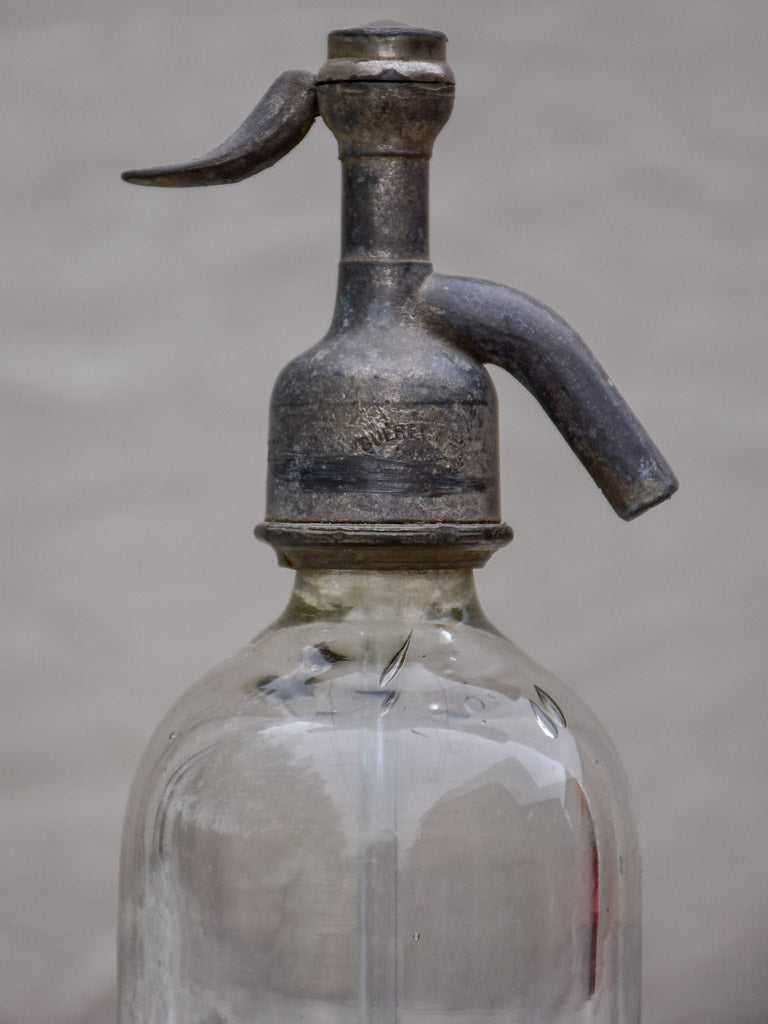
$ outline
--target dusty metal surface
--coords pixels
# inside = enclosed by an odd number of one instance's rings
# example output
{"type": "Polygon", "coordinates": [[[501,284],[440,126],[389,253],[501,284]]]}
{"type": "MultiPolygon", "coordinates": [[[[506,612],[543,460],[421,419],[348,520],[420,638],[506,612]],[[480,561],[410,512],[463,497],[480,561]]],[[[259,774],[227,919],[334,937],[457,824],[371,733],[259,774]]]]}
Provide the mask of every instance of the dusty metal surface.
{"type": "Polygon", "coordinates": [[[241,126],[220,145],[197,159],[175,165],[127,171],[121,177],[129,183],[166,187],[185,187],[235,183],[271,166],[284,156],[304,138],[318,114],[314,75],[300,71],[287,71],[280,75],[241,126]]]}
{"type": "Polygon", "coordinates": [[[267,520],[256,533],[275,547],[282,564],[294,566],[349,565],[407,568],[445,564],[481,565],[512,533],[500,523],[496,397],[484,361],[504,367],[535,395],[619,515],[628,520],[670,496],[678,486],[671,469],[575,331],[539,302],[501,285],[433,274],[428,251],[428,168],[434,140],[449,117],[453,105],[454,75],[445,62],[445,35],[385,22],[330,34],[328,59],[316,78],[302,71],[282,75],[238,132],[211,153],[188,164],[126,173],[126,181],[159,185],[214,184],[235,181],[274,163],[303,137],[318,111],[338,140],[343,182],[341,259],[336,307],[331,327],[319,343],[287,366],[275,385],[271,406],[267,520]]]}
{"type": "Polygon", "coordinates": [[[628,521],[672,495],[678,484],[668,464],[582,339],[562,318],[537,300],[515,290],[491,282],[432,274],[425,281],[418,296],[417,313],[425,322],[485,363],[491,363],[506,369],[535,396],[618,515],[628,521]]]}
{"type": "Polygon", "coordinates": [[[475,568],[483,566],[493,553],[512,539],[512,530],[507,524],[437,523],[380,524],[288,523],[263,522],[255,529],[256,536],[270,543],[277,552],[280,565],[292,568],[321,569],[330,566],[339,569],[366,568],[376,570],[396,567],[403,570],[475,568]]]}

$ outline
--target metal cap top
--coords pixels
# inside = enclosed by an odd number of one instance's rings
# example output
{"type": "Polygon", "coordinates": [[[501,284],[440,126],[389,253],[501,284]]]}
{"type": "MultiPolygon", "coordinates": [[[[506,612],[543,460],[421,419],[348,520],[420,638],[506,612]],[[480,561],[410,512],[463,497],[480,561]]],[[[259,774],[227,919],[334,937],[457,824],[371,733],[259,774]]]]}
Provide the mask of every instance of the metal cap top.
{"type": "Polygon", "coordinates": [[[452,70],[445,61],[447,36],[439,31],[407,26],[397,22],[379,21],[363,26],[333,31],[328,35],[328,59],[317,75],[318,84],[349,81],[401,81],[454,84],[455,80],[452,70]]]}

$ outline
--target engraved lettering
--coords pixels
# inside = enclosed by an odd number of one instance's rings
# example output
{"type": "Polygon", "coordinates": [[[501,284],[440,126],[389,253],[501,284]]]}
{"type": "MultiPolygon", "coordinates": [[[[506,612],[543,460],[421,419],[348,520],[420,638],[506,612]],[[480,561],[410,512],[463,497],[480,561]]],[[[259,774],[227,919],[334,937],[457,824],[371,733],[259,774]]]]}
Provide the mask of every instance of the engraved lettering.
{"type": "Polygon", "coordinates": [[[355,438],[355,446],[367,454],[371,454],[377,449],[394,442],[411,441],[422,441],[439,448],[454,448],[461,445],[460,440],[452,437],[450,432],[440,425],[435,426],[422,422],[415,422],[395,423],[385,420],[380,426],[369,429],[355,438]]]}

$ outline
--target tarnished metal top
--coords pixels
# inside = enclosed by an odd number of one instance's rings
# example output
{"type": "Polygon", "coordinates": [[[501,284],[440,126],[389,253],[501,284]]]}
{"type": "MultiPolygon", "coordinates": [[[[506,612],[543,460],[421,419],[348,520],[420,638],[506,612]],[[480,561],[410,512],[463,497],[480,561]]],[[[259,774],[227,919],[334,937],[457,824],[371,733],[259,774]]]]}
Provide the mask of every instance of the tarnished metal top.
{"type": "Polygon", "coordinates": [[[317,74],[317,84],[344,81],[402,81],[454,84],[453,72],[445,61],[447,37],[440,31],[409,27],[396,22],[379,21],[364,26],[331,32],[328,37],[328,59],[317,74]]]}
{"type": "Polygon", "coordinates": [[[282,564],[298,567],[426,568],[481,565],[512,533],[500,520],[496,395],[483,363],[494,363],[509,371],[537,398],[618,514],[628,520],[670,496],[678,486],[674,474],[584,343],[568,324],[536,300],[499,284],[434,274],[428,252],[428,168],[433,142],[451,113],[454,76],[445,61],[446,36],[440,32],[381,22],[329,34],[328,59],[317,76],[297,71],[282,74],[237,132],[209,154],[184,164],[125,173],[125,180],[142,184],[181,186],[232,183],[273,164],[301,140],[319,113],[337,137],[342,168],[342,243],[337,301],[331,326],[320,342],[285,367],[274,388],[271,407],[267,515],[256,534],[274,545],[282,564]]]}

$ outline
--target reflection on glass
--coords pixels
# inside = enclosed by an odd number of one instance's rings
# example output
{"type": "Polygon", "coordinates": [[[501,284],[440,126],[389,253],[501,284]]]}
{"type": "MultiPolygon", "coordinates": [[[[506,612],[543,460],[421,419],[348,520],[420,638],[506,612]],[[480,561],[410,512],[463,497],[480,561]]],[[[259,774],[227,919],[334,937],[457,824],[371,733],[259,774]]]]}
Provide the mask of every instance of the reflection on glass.
{"type": "Polygon", "coordinates": [[[496,632],[478,606],[470,572],[326,572],[299,573],[290,606],[276,624],[183,696],[156,733],[134,786],[126,824],[121,874],[121,1024],[503,1024],[637,1024],[639,981],[639,865],[624,776],[604,731],[577,698],[496,632]]]}

